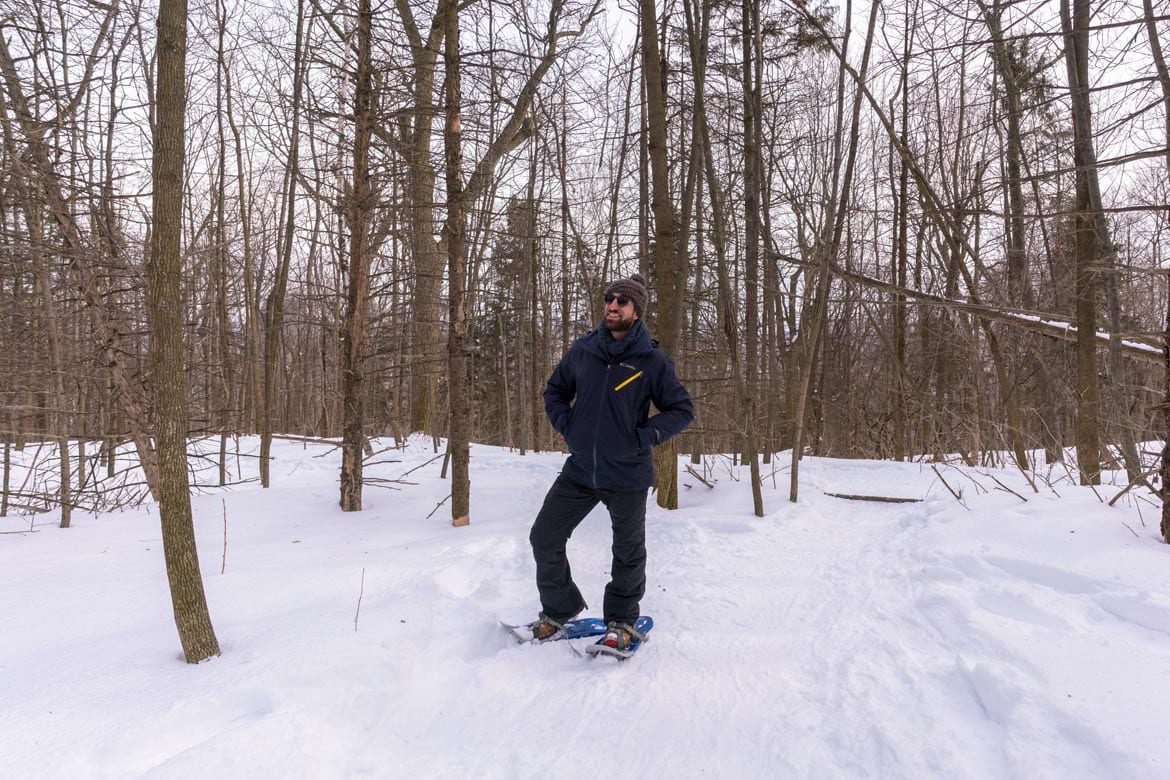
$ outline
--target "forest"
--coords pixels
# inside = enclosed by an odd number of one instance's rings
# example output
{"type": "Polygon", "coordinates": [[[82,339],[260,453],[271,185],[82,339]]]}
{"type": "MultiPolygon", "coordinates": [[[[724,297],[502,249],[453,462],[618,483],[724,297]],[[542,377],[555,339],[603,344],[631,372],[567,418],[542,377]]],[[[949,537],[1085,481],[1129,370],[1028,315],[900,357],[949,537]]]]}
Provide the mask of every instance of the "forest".
{"type": "MultiPolygon", "coordinates": [[[[191,478],[221,484],[237,437],[259,434],[258,478],[266,486],[273,437],[331,440],[343,449],[339,503],[360,510],[371,439],[425,433],[450,456],[452,523],[470,522],[468,442],[541,452],[563,446],[545,419],[541,391],[560,355],[599,321],[606,284],[638,271],[652,291],[646,321],[696,401],[696,424],[654,456],[661,465],[727,452],[750,466],[754,483],[781,452],[790,457],[793,501],[800,455],[1008,464],[1025,472],[1066,459],[1082,484],[1098,483],[1102,469],[1125,469],[1133,488],[1162,496],[1170,469],[1169,302],[1170,178],[1170,8],[1164,0],[911,0],[835,5],[792,0],[531,0],[340,0],[202,0],[1,0],[0,7],[0,437],[4,458],[1,514],[96,509],[189,491],[191,478]],[[33,478],[12,481],[11,456],[38,447],[33,478]],[[202,440],[208,468],[189,472],[183,448],[202,440]]],[[[659,468],[658,503],[677,502],[677,468],[659,468]]]]}

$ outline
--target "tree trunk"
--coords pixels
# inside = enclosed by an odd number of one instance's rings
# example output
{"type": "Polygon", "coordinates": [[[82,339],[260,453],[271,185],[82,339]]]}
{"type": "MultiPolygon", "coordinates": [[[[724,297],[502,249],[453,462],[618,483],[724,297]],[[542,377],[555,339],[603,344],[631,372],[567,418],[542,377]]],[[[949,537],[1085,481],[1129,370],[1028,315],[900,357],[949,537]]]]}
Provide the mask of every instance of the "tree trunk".
{"type": "Polygon", "coordinates": [[[1089,0],[1074,0],[1074,10],[1070,13],[1069,0],[1061,0],[1060,9],[1065,48],[1065,59],[1072,103],[1074,134],[1073,156],[1076,168],[1075,237],[1076,276],[1075,281],[1075,300],[1078,335],[1077,435],[1076,448],[1081,484],[1092,485],[1100,484],[1101,447],[1100,442],[1100,409],[1097,384],[1096,327],[1097,264],[1103,247],[1100,242],[1103,237],[1094,227],[1091,174],[1095,174],[1095,157],[1092,143],[1087,60],[1089,12],[1089,0]]]}
{"type": "Polygon", "coordinates": [[[343,412],[342,463],[340,477],[340,505],[343,512],[360,511],[362,507],[363,463],[365,436],[364,381],[364,354],[368,317],[370,261],[368,241],[372,196],[369,177],[369,159],[372,117],[372,13],[370,0],[360,0],[358,9],[356,78],[354,108],[353,178],[346,211],[346,222],[349,233],[349,268],[342,354],[343,412]]]}
{"type": "MultiPolygon", "coordinates": [[[[650,205],[654,223],[653,273],[647,277],[656,279],[657,301],[655,329],[663,351],[671,355],[679,343],[680,323],[677,313],[685,290],[685,273],[680,273],[676,263],[676,213],[670,198],[665,86],[658,37],[657,13],[654,0],[639,0],[639,10],[643,79],[646,97],[647,125],[647,150],[651,184],[650,205]]],[[[674,510],[678,506],[677,463],[676,442],[672,440],[654,449],[658,506],[674,510]]]]}
{"type": "Polygon", "coordinates": [[[51,423],[46,433],[51,433],[57,439],[59,470],[59,498],[60,513],[59,528],[70,528],[72,501],[71,491],[72,479],[69,438],[69,420],[67,412],[70,401],[65,392],[65,380],[60,329],[56,306],[52,296],[52,278],[45,255],[41,205],[29,198],[26,208],[31,256],[36,287],[40,293],[42,317],[49,354],[49,366],[52,395],[51,423]]]}
{"type": "Polygon", "coordinates": [[[259,463],[262,487],[270,487],[270,457],[273,432],[273,416],[277,392],[276,381],[277,373],[281,368],[279,349],[295,226],[295,207],[298,171],[301,99],[303,84],[303,50],[304,4],[302,0],[298,5],[294,55],[292,110],[292,121],[288,154],[284,176],[284,219],[281,239],[278,243],[279,257],[272,289],[269,294],[264,315],[263,394],[260,404],[260,454],[259,463]]]}
{"type": "Polygon", "coordinates": [[[408,180],[406,191],[410,253],[414,264],[413,310],[410,337],[411,356],[416,369],[411,381],[410,430],[433,433],[436,398],[435,372],[429,368],[419,371],[418,366],[432,366],[439,354],[440,287],[442,272],[442,256],[435,240],[435,188],[436,174],[430,156],[435,114],[434,97],[435,67],[445,26],[443,18],[444,8],[440,6],[425,39],[421,35],[408,0],[396,0],[395,5],[409,40],[412,57],[411,90],[413,115],[408,122],[402,140],[405,149],[408,180]]]}
{"type": "Polygon", "coordinates": [[[6,436],[3,447],[2,480],[2,485],[0,485],[0,517],[6,517],[8,513],[10,491],[11,471],[11,456],[12,444],[6,436]]]}
{"type": "MultiPolygon", "coordinates": [[[[907,431],[906,410],[907,396],[906,379],[908,375],[907,354],[908,313],[905,294],[895,293],[893,314],[895,348],[893,372],[893,458],[898,461],[904,461],[907,456],[907,431]]],[[[895,197],[896,245],[891,269],[894,286],[905,289],[907,282],[909,228],[909,173],[907,164],[899,158],[899,172],[895,197]]],[[[907,22],[903,34],[905,38],[900,76],[901,104],[900,127],[901,143],[906,144],[909,127],[909,84],[910,52],[912,32],[911,17],[907,14],[907,22]]]]}
{"type": "Polygon", "coordinates": [[[744,167],[745,293],[745,395],[743,399],[746,422],[744,429],[744,456],[749,462],[754,514],[759,518],[764,515],[758,451],[758,432],[760,425],[759,402],[759,262],[760,232],[760,186],[761,164],[759,143],[760,83],[759,79],[761,63],[757,47],[757,38],[759,34],[759,2],[744,0],[742,7],[742,74],[744,167]]]}
{"type": "Polygon", "coordinates": [[[151,331],[150,360],[156,412],[156,432],[160,487],[160,510],[164,551],[174,615],[186,661],[195,664],[221,652],[210,620],[199,567],[189,490],[186,451],[187,428],[182,345],[183,305],[181,291],[181,222],[183,191],[186,33],[187,0],[160,0],[158,19],[156,121],[154,140],[152,226],[147,297],[151,331]]]}
{"type": "MultiPolygon", "coordinates": [[[[215,427],[220,433],[220,444],[218,464],[218,484],[223,487],[227,480],[227,442],[230,431],[240,431],[239,411],[232,412],[235,372],[231,341],[233,327],[229,310],[229,278],[231,267],[228,249],[226,208],[227,194],[227,142],[224,112],[216,112],[216,175],[214,201],[215,207],[216,292],[215,297],[217,346],[221,367],[221,394],[217,408],[212,412],[217,419],[215,427]]],[[[221,0],[216,1],[217,32],[216,53],[216,106],[223,105],[226,88],[225,38],[227,24],[226,13],[221,0]]]]}
{"type": "MultiPolygon", "coordinates": [[[[1088,29],[1091,23],[1090,0],[1074,0],[1072,16],[1068,13],[1068,0],[1061,0],[1061,15],[1065,41],[1065,58],[1069,81],[1074,135],[1074,163],[1076,167],[1077,216],[1078,318],[1096,305],[1095,297],[1100,278],[1095,268],[1103,269],[1110,337],[1107,355],[1109,408],[1115,421],[1124,463],[1130,480],[1139,481],[1143,479],[1134,433],[1123,388],[1124,383],[1120,326],[1120,303],[1117,290],[1116,251],[1111,240],[1100,189],[1094,140],[1092,134],[1092,114],[1088,68],[1088,29]]],[[[1088,380],[1087,347],[1080,357],[1087,361],[1080,372],[1082,394],[1086,393],[1088,380]]],[[[1099,416],[1101,411],[1094,386],[1091,400],[1085,399],[1087,414],[1091,405],[1099,416]]],[[[1091,470],[1087,476],[1091,484],[1099,484],[1099,472],[1095,482],[1091,470]]],[[[1085,423],[1099,432],[1100,416],[1095,423],[1085,423]]],[[[1094,353],[1092,364],[1095,385],[1096,358],[1094,353]]],[[[1094,329],[1086,338],[1095,340],[1095,314],[1094,329]]],[[[1082,467],[1082,481],[1087,477],[1082,467]]]]}
{"type": "Polygon", "coordinates": [[[1026,253],[1022,166],[1024,151],[1021,128],[1022,102],[1022,88],[1019,77],[1022,64],[1009,48],[1002,31],[1003,0],[994,0],[990,7],[980,0],[980,8],[991,35],[993,57],[1003,93],[1001,103],[1005,115],[1006,127],[1004,163],[1006,168],[1004,181],[1006,209],[1005,220],[1006,255],[1009,305],[1030,310],[1035,304],[1028,271],[1028,258],[1026,253]]]}
{"type": "Polygon", "coordinates": [[[470,523],[469,445],[471,422],[471,401],[466,366],[465,342],[467,333],[467,324],[464,311],[466,262],[464,195],[462,176],[461,101],[458,0],[443,0],[445,37],[444,54],[444,92],[446,100],[446,118],[444,138],[447,196],[447,217],[444,229],[448,255],[449,319],[448,352],[449,448],[452,458],[451,482],[452,498],[451,513],[453,526],[460,527],[470,523]]]}
{"type": "MultiPolygon", "coordinates": [[[[1005,225],[1006,257],[1009,305],[1015,309],[1033,310],[1035,303],[1028,268],[1028,258],[1025,241],[1025,208],[1023,194],[1022,164],[1024,151],[1021,122],[1023,96],[1020,76],[1023,65],[1009,47],[1002,32],[1002,0],[994,0],[992,8],[980,3],[983,15],[992,37],[994,61],[1003,92],[1001,104],[1006,115],[1004,198],[1006,204],[1005,225]]],[[[1021,401],[1021,375],[1037,363],[1039,359],[1029,341],[1015,333],[1004,334],[1008,345],[1004,352],[1004,366],[999,372],[1004,404],[1009,417],[1010,432],[1016,459],[1021,469],[1028,468],[1023,440],[1021,401]]]]}
{"type": "MultiPolygon", "coordinates": [[[[243,250],[242,282],[244,297],[244,370],[247,376],[240,379],[237,397],[238,432],[257,432],[259,428],[260,405],[263,398],[261,316],[258,303],[258,291],[252,249],[251,226],[252,212],[248,192],[242,132],[234,113],[231,68],[224,68],[224,93],[226,118],[233,135],[238,198],[243,250]]],[[[266,459],[261,459],[262,468],[267,468],[266,459]]]]}
{"type": "MultiPolygon", "coordinates": [[[[1164,541],[1170,544],[1170,277],[1167,281],[1167,309],[1164,322],[1163,347],[1164,368],[1163,373],[1163,398],[1160,411],[1163,445],[1161,456],[1161,481],[1160,488],[1162,504],[1160,530],[1164,541]]],[[[1165,161],[1167,176],[1170,181],[1170,73],[1158,32],[1152,0],[1143,0],[1145,23],[1161,91],[1166,149],[1165,161]]]]}

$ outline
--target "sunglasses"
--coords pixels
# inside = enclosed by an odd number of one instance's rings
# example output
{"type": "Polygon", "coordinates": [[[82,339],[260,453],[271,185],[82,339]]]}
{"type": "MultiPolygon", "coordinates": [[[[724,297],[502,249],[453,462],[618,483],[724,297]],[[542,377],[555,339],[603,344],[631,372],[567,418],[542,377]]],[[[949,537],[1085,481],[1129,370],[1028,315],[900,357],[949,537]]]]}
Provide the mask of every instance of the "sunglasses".
{"type": "Polygon", "coordinates": [[[606,294],[603,301],[607,304],[617,301],[618,305],[623,307],[630,303],[630,297],[623,295],[606,294]]]}

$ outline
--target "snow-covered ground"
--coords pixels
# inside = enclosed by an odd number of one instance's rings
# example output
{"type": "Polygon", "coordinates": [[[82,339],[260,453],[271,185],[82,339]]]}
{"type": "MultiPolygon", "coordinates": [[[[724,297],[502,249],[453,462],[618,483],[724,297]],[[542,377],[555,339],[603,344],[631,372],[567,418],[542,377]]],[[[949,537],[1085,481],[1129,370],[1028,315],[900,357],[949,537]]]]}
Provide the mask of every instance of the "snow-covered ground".
{"type": "MultiPolygon", "coordinates": [[[[684,472],[678,512],[649,509],[649,589],[642,608],[657,621],[649,643],[629,662],[578,659],[565,644],[517,646],[496,622],[530,620],[538,610],[527,529],[563,457],[472,447],[472,525],[452,529],[439,459],[416,469],[397,490],[366,488],[366,511],[345,515],[336,508],[339,453],[324,446],[279,441],[269,491],[253,483],[196,497],[195,512],[204,578],[222,657],[194,666],[183,663],[170,609],[156,509],[75,515],[71,530],[56,529],[50,516],[0,518],[0,778],[646,778],[1170,778],[1170,548],[1157,540],[1158,509],[1134,494],[1106,506],[1119,489],[1074,486],[1063,469],[1036,475],[1037,493],[1013,470],[817,459],[802,463],[802,501],[789,504],[786,461],[776,461],[765,491],[766,518],[753,517],[746,475],[721,458],[704,465],[711,489],[684,472]],[[849,501],[825,493],[904,496],[923,500],[899,504],[849,501]]],[[[580,528],[569,546],[575,575],[597,615],[608,570],[609,521],[600,508],[580,528]]],[[[381,453],[366,474],[392,480],[434,457],[428,441],[414,438],[404,449],[381,453]]]]}

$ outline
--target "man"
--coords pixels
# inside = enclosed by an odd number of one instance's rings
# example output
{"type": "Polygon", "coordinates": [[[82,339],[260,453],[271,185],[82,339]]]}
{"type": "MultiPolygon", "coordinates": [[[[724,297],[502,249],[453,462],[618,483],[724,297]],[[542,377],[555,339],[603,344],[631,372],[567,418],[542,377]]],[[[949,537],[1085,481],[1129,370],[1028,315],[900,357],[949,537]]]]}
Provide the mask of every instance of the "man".
{"type": "Polygon", "coordinates": [[[671,360],[657,348],[642,319],[648,298],[644,280],[638,274],[612,283],[605,292],[605,315],[602,324],[574,344],[551,375],[544,392],[546,413],[554,428],[563,436],[570,452],[562,471],[550,489],[530,533],[543,612],[531,626],[535,640],[550,638],[587,606],[572,578],[565,546],[574,529],[600,501],[609,510],[613,530],[611,578],[604,592],[604,615],[608,629],[603,643],[625,651],[635,636],[634,626],[645,589],[645,514],[648,489],[655,483],[651,449],[683,431],[693,419],[693,403],[677,377],[671,360]],[[649,417],[651,401],[659,412],[649,417]]]}

